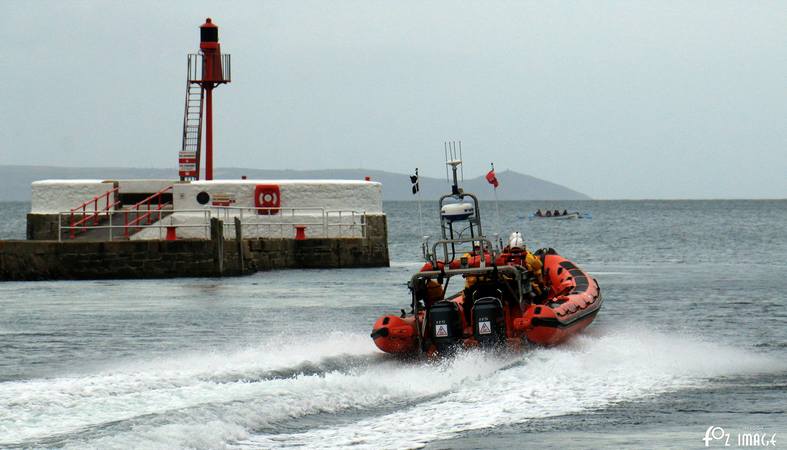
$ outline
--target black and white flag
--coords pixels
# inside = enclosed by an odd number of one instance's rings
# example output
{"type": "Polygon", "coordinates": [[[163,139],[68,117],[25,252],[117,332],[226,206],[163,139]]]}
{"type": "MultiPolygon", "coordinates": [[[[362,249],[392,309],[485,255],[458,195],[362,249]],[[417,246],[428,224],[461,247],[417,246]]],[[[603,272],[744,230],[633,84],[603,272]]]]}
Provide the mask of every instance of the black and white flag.
{"type": "Polygon", "coordinates": [[[414,195],[419,192],[420,189],[419,184],[418,169],[416,167],[415,171],[415,175],[410,175],[412,194],[414,195]]]}

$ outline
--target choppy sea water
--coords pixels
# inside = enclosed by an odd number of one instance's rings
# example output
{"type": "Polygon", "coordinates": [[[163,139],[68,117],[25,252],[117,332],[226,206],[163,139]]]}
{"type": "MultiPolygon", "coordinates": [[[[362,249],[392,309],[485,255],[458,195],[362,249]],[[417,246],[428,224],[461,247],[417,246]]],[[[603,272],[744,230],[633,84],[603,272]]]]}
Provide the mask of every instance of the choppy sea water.
{"type": "MultiPolygon", "coordinates": [[[[605,295],[604,309],[585,334],[560,347],[511,356],[473,352],[435,363],[402,363],[380,354],[369,337],[372,322],[382,313],[396,312],[409,302],[405,281],[420,265],[418,208],[415,203],[386,202],[392,267],[372,269],[272,271],[241,278],[116,281],[0,283],[0,448],[277,448],[282,447],[335,448],[703,448],[706,429],[718,425],[732,434],[751,432],[775,433],[778,446],[787,445],[787,201],[590,201],[586,202],[500,202],[500,226],[492,203],[482,204],[487,230],[522,231],[531,247],[552,246],[597,277],[605,295]],[[555,221],[521,219],[538,207],[578,209],[593,212],[593,220],[555,221]]],[[[23,238],[27,203],[0,203],[0,238],[23,238]]],[[[434,202],[423,204],[424,230],[436,231],[434,202]]]]}

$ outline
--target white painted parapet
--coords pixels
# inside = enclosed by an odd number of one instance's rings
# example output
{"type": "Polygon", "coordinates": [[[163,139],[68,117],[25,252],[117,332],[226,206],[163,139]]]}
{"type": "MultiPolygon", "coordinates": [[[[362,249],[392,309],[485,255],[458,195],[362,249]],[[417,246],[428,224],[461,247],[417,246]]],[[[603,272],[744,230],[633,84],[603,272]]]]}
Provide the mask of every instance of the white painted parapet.
{"type": "MultiPolygon", "coordinates": [[[[307,236],[332,237],[361,237],[363,233],[363,215],[382,215],[382,186],[380,182],[351,180],[214,180],[175,184],[173,190],[173,200],[175,213],[161,221],[160,225],[176,226],[178,238],[205,238],[210,217],[217,217],[223,220],[226,228],[233,226],[234,216],[242,219],[244,237],[291,237],[295,234],[294,225],[303,225],[307,236]],[[260,214],[259,207],[271,207],[269,214],[260,214]]],[[[161,229],[153,228],[134,234],[131,239],[158,239],[164,234],[161,229]]]]}
{"type": "MultiPolygon", "coordinates": [[[[69,211],[117,187],[117,193],[112,194],[109,204],[120,201],[128,213],[109,217],[100,226],[123,227],[126,221],[141,226],[131,232],[130,239],[161,239],[166,233],[165,227],[176,227],[178,238],[207,238],[211,216],[223,220],[227,227],[234,226],[234,217],[242,220],[244,237],[293,237],[296,227],[305,227],[306,235],[314,237],[362,237],[366,215],[382,215],[382,186],[380,182],[353,180],[242,180],[180,181],[160,180],[51,180],[37,181],[32,184],[32,214],[55,214],[69,211]],[[138,212],[130,210],[130,204],[170,186],[172,190],[166,190],[166,203],[172,195],[172,205],[162,208],[161,216],[168,216],[158,223],[139,222],[134,220],[149,209],[144,204],[138,212]]],[[[102,211],[107,205],[106,199],[101,199],[96,210],[102,211]]],[[[153,207],[158,206],[160,197],[156,197],[153,207]]],[[[156,220],[158,214],[152,214],[149,219],[156,220]]],[[[94,207],[89,207],[86,213],[91,213],[94,207]]]]}
{"type": "MultiPolygon", "coordinates": [[[[45,180],[32,182],[32,195],[31,214],[56,214],[60,212],[65,212],[109,191],[114,187],[116,182],[112,180],[45,180]]],[[[99,210],[105,206],[105,202],[99,203],[99,210]]]]}
{"type": "Polygon", "coordinates": [[[280,208],[323,208],[327,210],[354,210],[374,214],[382,214],[382,186],[380,182],[351,180],[216,180],[212,181],[196,181],[186,184],[175,184],[173,196],[175,210],[187,210],[208,208],[215,206],[255,207],[261,205],[261,199],[255,199],[256,186],[277,186],[280,194],[279,203],[280,208]]]}

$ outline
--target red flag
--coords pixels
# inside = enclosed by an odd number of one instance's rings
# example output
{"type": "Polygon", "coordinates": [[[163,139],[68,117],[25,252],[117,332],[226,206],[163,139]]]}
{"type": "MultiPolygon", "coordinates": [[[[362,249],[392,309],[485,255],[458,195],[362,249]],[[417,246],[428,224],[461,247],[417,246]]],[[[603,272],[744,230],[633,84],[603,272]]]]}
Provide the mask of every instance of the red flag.
{"type": "Polygon", "coordinates": [[[493,185],[495,189],[499,186],[499,182],[498,181],[495,174],[494,169],[491,169],[486,175],[486,179],[489,183],[493,185]]]}

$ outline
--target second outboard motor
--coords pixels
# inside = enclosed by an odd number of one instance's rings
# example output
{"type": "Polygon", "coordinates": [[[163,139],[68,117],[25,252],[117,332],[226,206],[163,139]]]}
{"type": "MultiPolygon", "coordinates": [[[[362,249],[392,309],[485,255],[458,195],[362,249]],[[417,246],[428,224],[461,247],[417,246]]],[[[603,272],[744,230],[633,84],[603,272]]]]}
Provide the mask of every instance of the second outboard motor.
{"type": "Polygon", "coordinates": [[[490,347],[498,345],[503,342],[506,337],[505,317],[501,300],[493,297],[485,297],[476,301],[473,307],[473,331],[474,337],[482,347],[490,347]]]}
{"type": "Polygon", "coordinates": [[[432,336],[432,340],[439,354],[449,354],[454,351],[458,342],[463,336],[463,332],[461,318],[461,314],[456,303],[445,301],[438,301],[428,310],[428,327],[427,332],[432,336]]]}

